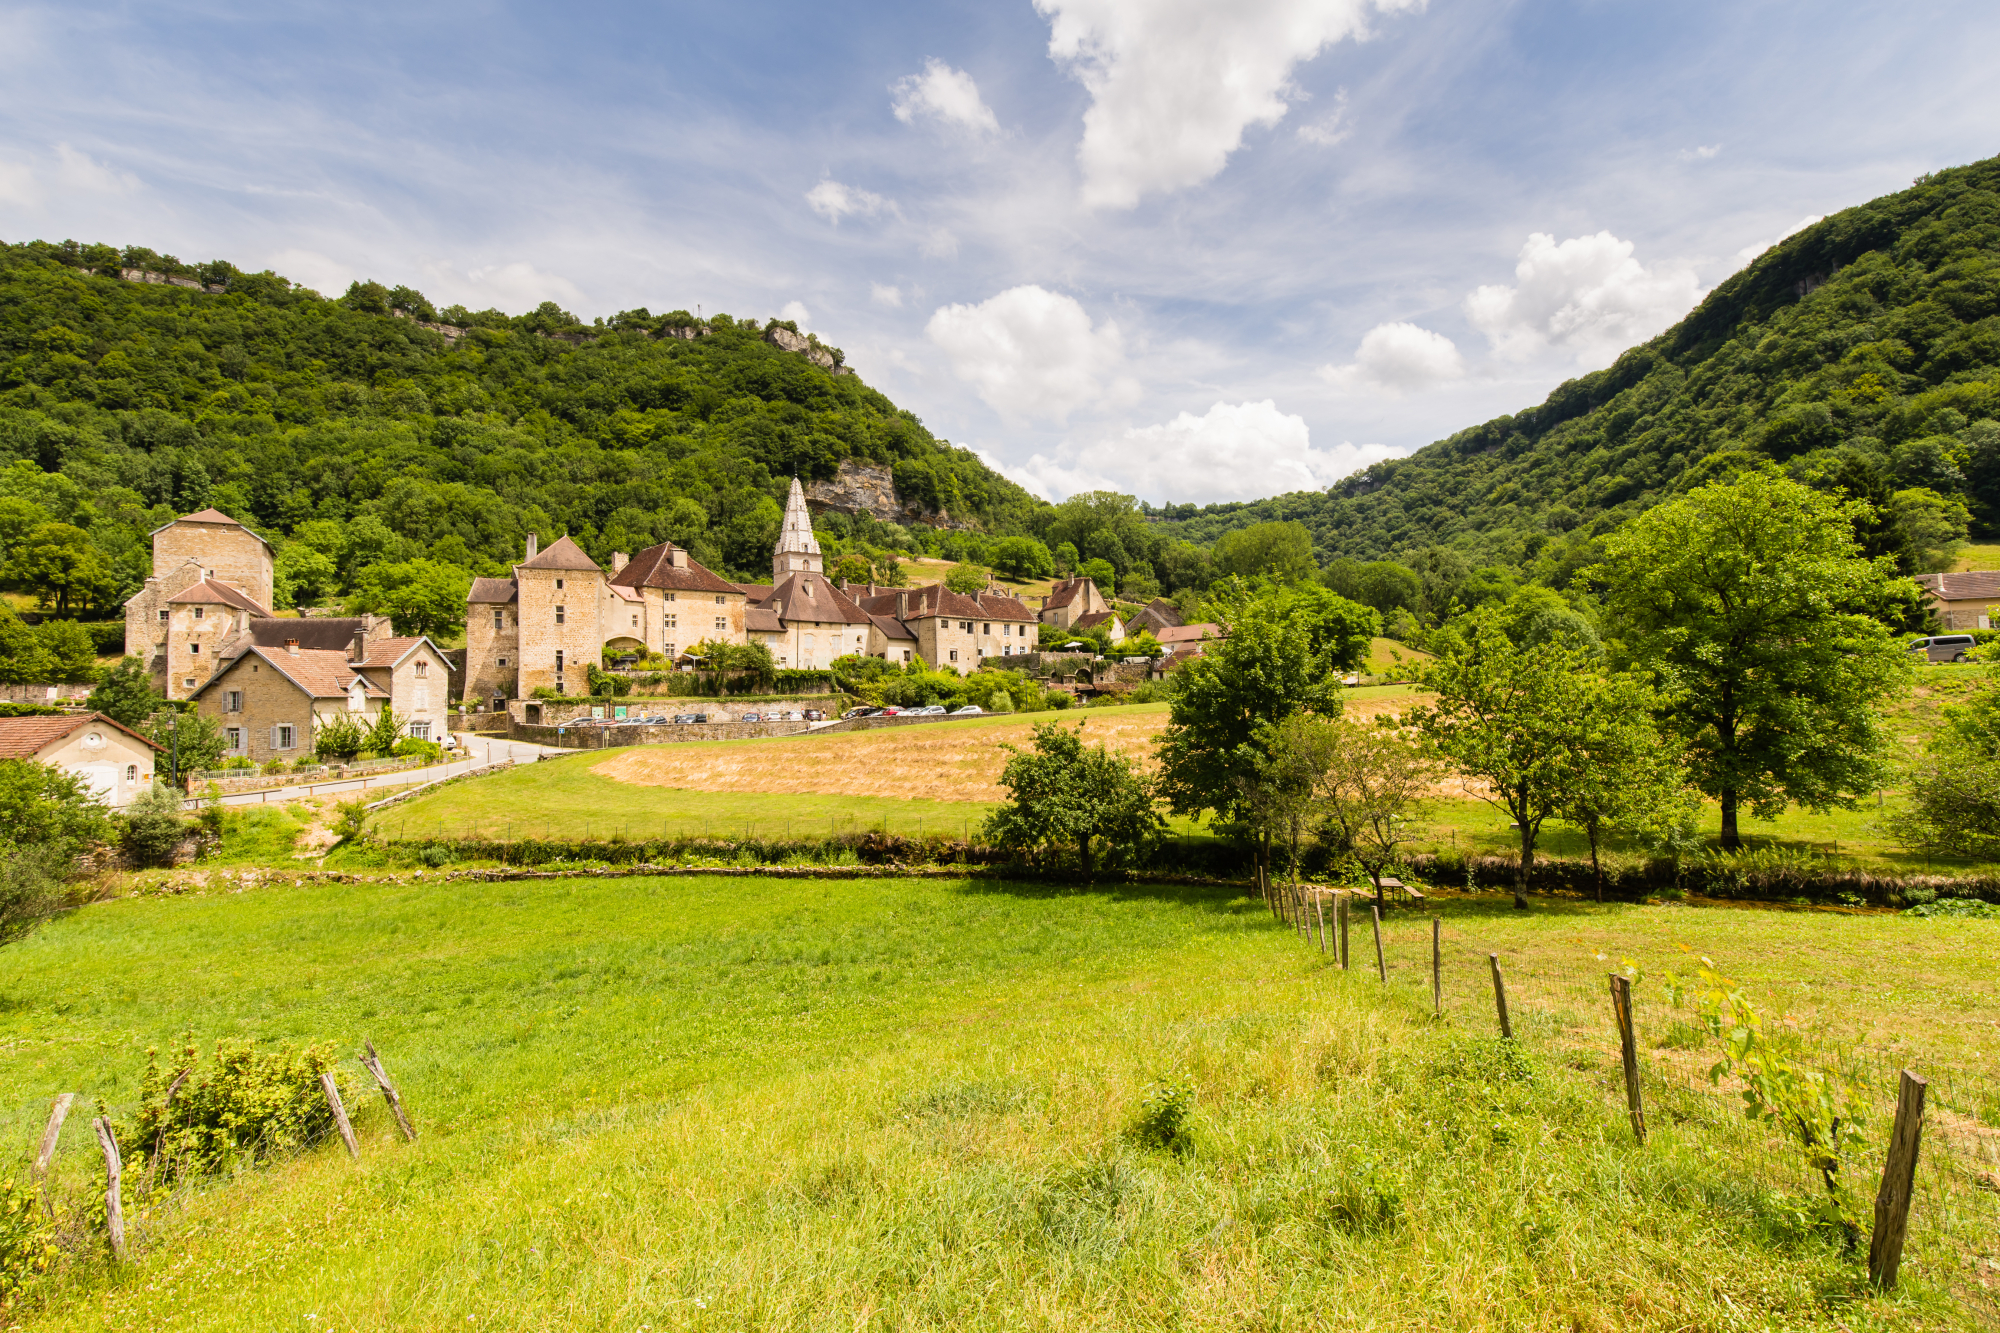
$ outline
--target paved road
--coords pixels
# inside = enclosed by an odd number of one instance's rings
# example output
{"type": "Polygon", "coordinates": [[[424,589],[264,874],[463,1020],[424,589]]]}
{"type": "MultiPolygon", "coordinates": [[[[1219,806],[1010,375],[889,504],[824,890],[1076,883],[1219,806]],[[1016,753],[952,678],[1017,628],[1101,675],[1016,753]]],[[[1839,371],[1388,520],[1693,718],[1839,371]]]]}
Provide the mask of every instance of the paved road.
{"type": "MultiPolygon", "coordinates": [[[[224,807],[275,803],[301,798],[369,792],[389,793],[399,788],[449,778],[500,762],[532,763],[545,754],[570,753],[559,748],[493,738],[466,737],[471,757],[446,764],[334,781],[286,786],[267,790],[235,793],[216,798],[224,807]]],[[[186,808],[195,810],[209,801],[196,797],[186,802],[186,808]]]]}

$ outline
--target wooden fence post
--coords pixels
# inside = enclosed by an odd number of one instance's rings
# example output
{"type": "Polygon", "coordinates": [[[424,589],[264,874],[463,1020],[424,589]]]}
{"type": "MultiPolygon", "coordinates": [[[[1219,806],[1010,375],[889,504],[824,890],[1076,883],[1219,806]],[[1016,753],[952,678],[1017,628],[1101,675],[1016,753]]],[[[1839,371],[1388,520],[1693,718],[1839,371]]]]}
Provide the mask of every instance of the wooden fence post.
{"type": "Polygon", "coordinates": [[[122,1264],[127,1258],[125,1231],[122,1210],[122,1161],[118,1146],[107,1121],[102,1117],[94,1119],[93,1124],[105,1162],[107,1179],[106,1198],[108,1240],[115,1259],[122,1264]]]}
{"type": "Polygon", "coordinates": [[[328,1105],[334,1117],[336,1125],[346,1148],[352,1158],[359,1159],[358,1145],[340,1097],[337,1086],[331,1071],[321,1071],[320,1082],[328,1105]]]}
{"type": "Polygon", "coordinates": [[[370,1040],[365,1042],[365,1053],[362,1063],[376,1081],[407,1141],[415,1141],[417,1135],[404,1109],[397,1092],[383,1068],[379,1055],[370,1040]]]}
{"type": "Polygon", "coordinates": [[[1324,911],[1324,898],[1322,893],[1314,892],[1314,909],[1318,930],[1318,938],[1319,950],[1324,958],[1327,953],[1326,926],[1324,911]]]}
{"type": "Polygon", "coordinates": [[[1510,1021],[1505,987],[1497,954],[1489,954],[1489,961],[1502,1039],[1512,1040],[1513,1035],[1510,1021]]]}
{"type": "Polygon", "coordinates": [[[1906,1069],[1901,1074],[1896,1115],[1882,1181],[1875,1203],[1874,1225],[1869,1254],[1870,1282],[1882,1289],[1893,1288],[1897,1281],[1906,1233],[1922,1130],[1927,1080],[1906,1069]]]}
{"type": "Polygon", "coordinates": [[[1374,943],[1378,969],[1378,978],[1382,984],[1386,984],[1386,971],[1381,930],[1381,908],[1379,902],[1371,905],[1374,943]]]}
{"type": "Polygon", "coordinates": [[[1646,1129],[1640,1088],[1638,1058],[1629,979],[1622,975],[1613,973],[1609,978],[1615,1018],[1620,1035],[1623,1072],[1626,1089],[1629,1116],[1636,1139],[1642,1145],[1646,1139],[1646,1129]]]}
{"type": "Polygon", "coordinates": [[[62,1093],[55,1096],[34,1165],[33,1177],[40,1181],[47,1177],[58,1143],[60,1133],[76,1094],[72,1093],[62,1093]]]}
{"type": "Polygon", "coordinates": [[[1441,986],[1441,918],[1433,916],[1432,957],[1434,1016],[1442,1017],[1441,986]]]}
{"type": "Polygon", "coordinates": [[[1337,903],[1338,951],[1339,966],[1344,970],[1348,970],[1350,966],[1349,944],[1350,900],[1351,895],[1343,893],[1337,903]]]}

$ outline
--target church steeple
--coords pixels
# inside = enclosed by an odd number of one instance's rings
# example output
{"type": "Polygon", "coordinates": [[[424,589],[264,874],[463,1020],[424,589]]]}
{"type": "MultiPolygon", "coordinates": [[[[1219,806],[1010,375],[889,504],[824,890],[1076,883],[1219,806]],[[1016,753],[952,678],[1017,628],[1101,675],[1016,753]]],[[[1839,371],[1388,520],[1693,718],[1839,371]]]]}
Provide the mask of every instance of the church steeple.
{"type": "Polygon", "coordinates": [[[775,585],[794,573],[802,572],[823,573],[823,560],[813,529],[802,486],[796,476],[792,481],[781,532],[774,553],[773,572],[775,585]]]}

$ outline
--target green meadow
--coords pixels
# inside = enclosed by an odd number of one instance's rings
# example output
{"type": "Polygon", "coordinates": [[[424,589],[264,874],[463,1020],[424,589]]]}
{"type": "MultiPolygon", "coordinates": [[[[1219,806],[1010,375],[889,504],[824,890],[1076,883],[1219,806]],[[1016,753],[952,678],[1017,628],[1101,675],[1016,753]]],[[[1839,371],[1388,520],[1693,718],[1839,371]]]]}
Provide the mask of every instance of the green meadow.
{"type": "MultiPolygon", "coordinates": [[[[136,1222],[132,1266],[80,1259],[41,1283],[10,1319],[20,1329],[1421,1329],[1956,1328],[1990,1327],[1991,1256],[2000,1253],[2000,1197],[1986,1187],[2000,1111],[1989,1075],[2000,1019],[1989,971],[2000,923],[1858,914],[1550,904],[1519,915],[1492,898],[1441,898],[1446,1014],[1430,1015],[1427,917],[1392,912],[1381,983],[1364,927],[1347,974],[1237,890],[1067,890],[954,880],[762,880],[695,876],[488,883],[430,875],[356,884],[209,890],[93,905],[0,952],[0,1130],[24,1159],[53,1093],[70,1089],[128,1115],[147,1047],[227,1036],[379,1046],[422,1131],[405,1145],[351,1061],[343,1067],[363,1149],[355,1164],[334,1144],[156,1200],[136,1222]],[[1788,1146],[1701,1077],[1712,1057],[1688,1013],[1666,1005],[1657,975],[1709,952],[1784,1022],[1871,1082],[1867,1148],[1849,1169],[1864,1214],[1880,1164],[1893,1071],[1910,1064],[1933,1077],[1933,1102],[1901,1288],[1871,1294],[1859,1259],[1809,1219],[1814,1185],[1788,1146]],[[1625,956],[1648,969],[1637,1002],[1652,1136],[1637,1146],[1625,1117],[1603,976],[1625,956]],[[1507,967],[1519,1041],[1495,1038],[1486,953],[1507,967]]],[[[98,1170],[84,1115],[64,1133],[57,1186],[81,1196],[98,1170]]]]}

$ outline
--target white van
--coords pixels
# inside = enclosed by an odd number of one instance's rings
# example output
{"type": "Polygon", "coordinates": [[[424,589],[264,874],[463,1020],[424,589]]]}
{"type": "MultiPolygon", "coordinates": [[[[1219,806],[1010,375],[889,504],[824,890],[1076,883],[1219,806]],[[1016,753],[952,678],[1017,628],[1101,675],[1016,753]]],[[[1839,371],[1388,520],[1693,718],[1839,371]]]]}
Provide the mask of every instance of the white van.
{"type": "Polygon", "coordinates": [[[1915,639],[1907,646],[1910,652],[1924,652],[1928,662],[1965,662],[1978,641],[1969,633],[1915,639]]]}

